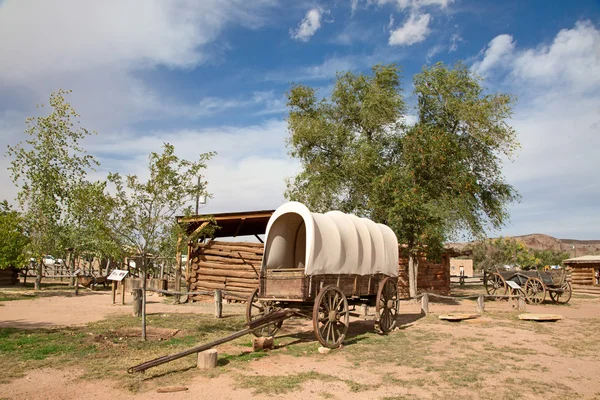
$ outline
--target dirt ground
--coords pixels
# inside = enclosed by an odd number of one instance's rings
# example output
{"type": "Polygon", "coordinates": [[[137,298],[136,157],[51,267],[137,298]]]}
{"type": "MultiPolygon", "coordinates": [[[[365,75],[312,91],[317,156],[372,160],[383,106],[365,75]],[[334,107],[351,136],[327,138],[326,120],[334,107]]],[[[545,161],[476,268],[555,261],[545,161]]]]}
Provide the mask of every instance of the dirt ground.
{"type": "MultiPolygon", "coordinates": [[[[600,329],[600,297],[576,295],[567,306],[544,305],[527,307],[527,312],[561,314],[565,319],[554,323],[527,322],[516,319],[517,312],[506,302],[486,302],[486,312],[479,318],[458,323],[440,322],[437,315],[452,312],[476,312],[475,301],[463,301],[450,304],[430,303],[430,316],[422,317],[417,302],[403,302],[401,306],[400,330],[384,337],[369,333],[373,327],[370,321],[353,320],[345,346],[328,354],[318,354],[315,344],[298,357],[292,344],[214,376],[192,370],[185,373],[186,378],[178,385],[177,369],[165,372],[177,386],[183,386],[188,390],[171,393],[158,393],[151,377],[141,378],[142,390],[135,392],[125,389],[118,379],[88,379],[82,369],[53,366],[30,370],[24,376],[0,385],[0,399],[74,399],[84,397],[91,399],[194,399],[217,398],[221,400],[246,398],[309,399],[436,399],[441,398],[544,399],[600,399],[600,351],[597,346],[600,329]],[[280,391],[270,392],[260,389],[264,379],[282,384],[280,391]],[[289,377],[296,377],[300,382],[293,382],[289,377]]],[[[77,326],[104,319],[110,315],[131,313],[131,306],[111,305],[110,292],[83,292],[79,297],[60,295],[4,302],[0,308],[0,327],[27,329],[77,326]]],[[[151,296],[148,303],[148,314],[191,313],[211,314],[213,309],[211,302],[181,305],[163,304],[163,298],[151,296]]],[[[311,321],[293,320],[285,323],[278,336],[311,340],[311,321]]],[[[225,315],[240,315],[244,309],[241,304],[225,304],[225,315]]],[[[231,352],[231,347],[224,345],[217,350],[231,352]]]]}

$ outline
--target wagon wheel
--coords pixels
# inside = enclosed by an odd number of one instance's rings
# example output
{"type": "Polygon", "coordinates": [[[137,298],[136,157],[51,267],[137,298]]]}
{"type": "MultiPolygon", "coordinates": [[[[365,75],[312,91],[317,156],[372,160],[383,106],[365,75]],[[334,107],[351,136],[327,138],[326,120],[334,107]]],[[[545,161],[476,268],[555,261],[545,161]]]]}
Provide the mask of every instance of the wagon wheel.
{"type": "Polygon", "coordinates": [[[542,303],[545,299],[546,291],[545,287],[543,283],[539,278],[535,277],[531,277],[526,281],[524,289],[525,296],[527,301],[531,303],[538,304],[542,303]]]}
{"type": "MultiPolygon", "coordinates": [[[[260,300],[258,298],[258,289],[256,289],[248,299],[246,309],[246,321],[249,322],[257,319],[269,314],[275,310],[273,302],[260,300]]],[[[279,321],[279,322],[257,329],[252,332],[256,337],[273,336],[281,327],[284,321],[279,321]]]]}
{"type": "Polygon", "coordinates": [[[498,273],[493,273],[486,276],[486,280],[484,283],[486,291],[488,295],[506,295],[507,291],[507,285],[504,278],[498,273]]]}
{"type": "Polygon", "coordinates": [[[398,291],[397,280],[387,277],[380,283],[377,297],[375,330],[380,333],[386,334],[392,330],[395,326],[399,307],[398,291]]]}
{"type": "Polygon", "coordinates": [[[572,288],[570,282],[564,282],[559,288],[555,290],[549,291],[550,296],[553,302],[557,303],[564,304],[568,303],[571,297],[572,293],[572,288]]]}
{"type": "Polygon", "coordinates": [[[325,347],[332,348],[336,348],[341,345],[345,337],[349,323],[349,309],[346,297],[338,287],[332,285],[321,289],[315,301],[313,309],[313,324],[316,337],[321,344],[325,347]]]}

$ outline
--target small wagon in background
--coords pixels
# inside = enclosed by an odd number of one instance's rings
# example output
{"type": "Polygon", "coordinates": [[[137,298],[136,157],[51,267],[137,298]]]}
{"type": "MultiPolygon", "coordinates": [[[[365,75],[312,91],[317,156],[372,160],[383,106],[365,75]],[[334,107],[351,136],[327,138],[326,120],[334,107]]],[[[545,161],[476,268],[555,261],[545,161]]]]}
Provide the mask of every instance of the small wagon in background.
{"type": "MultiPolygon", "coordinates": [[[[394,232],[388,227],[365,218],[334,211],[323,214],[310,212],[306,206],[297,202],[289,202],[278,208],[267,223],[265,249],[260,274],[259,288],[250,296],[247,304],[246,317],[249,322],[283,308],[297,309],[298,314],[312,319],[316,338],[325,347],[333,348],[341,346],[348,328],[351,306],[362,305],[375,306],[375,329],[382,334],[394,329],[399,308],[398,285],[398,243],[394,232]]],[[[254,332],[256,336],[273,336],[282,325],[282,320],[254,332]]]]}
{"type": "Polygon", "coordinates": [[[491,295],[507,295],[510,286],[505,282],[512,281],[519,285],[527,301],[531,303],[538,304],[542,303],[546,297],[547,292],[554,303],[568,303],[572,294],[572,288],[570,282],[567,281],[567,271],[564,267],[556,273],[549,271],[541,272],[536,270],[530,271],[504,271],[497,268],[495,273],[486,274],[484,281],[486,292],[491,295]]]}

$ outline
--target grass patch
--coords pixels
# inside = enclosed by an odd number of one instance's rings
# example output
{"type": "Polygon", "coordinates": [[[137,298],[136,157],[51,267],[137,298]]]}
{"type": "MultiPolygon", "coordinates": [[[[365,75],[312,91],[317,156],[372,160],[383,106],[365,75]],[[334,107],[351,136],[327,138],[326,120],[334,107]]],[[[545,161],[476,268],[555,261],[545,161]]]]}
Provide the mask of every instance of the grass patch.
{"type": "MultiPolygon", "coordinates": [[[[129,367],[160,356],[177,352],[227,335],[243,327],[243,319],[239,317],[216,319],[211,315],[185,314],[154,314],[148,316],[148,332],[149,340],[145,342],[140,339],[140,319],[124,315],[112,316],[102,321],[91,323],[84,327],[64,329],[42,329],[28,330],[9,328],[0,329],[0,364],[3,365],[4,377],[11,379],[21,376],[29,370],[47,367],[67,367],[71,366],[83,369],[83,378],[98,379],[109,378],[121,380],[123,385],[134,392],[150,386],[180,383],[202,372],[195,369],[195,354],[190,356],[149,370],[144,374],[129,375],[124,372],[129,367]],[[150,385],[142,385],[146,381],[150,385]]],[[[222,362],[225,370],[231,365],[267,355],[264,352],[254,354],[226,355],[222,362]]]]}
{"type": "Polygon", "coordinates": [[[364,384],[348,379],[342,379],[334,376],[313,371],[294,374],[278,376],[255,376],[239,375],[237,378],[238,386],[242,388],[247,388],[252,389],[253,394],[267,394],[272,395],[283,394],[299,390],[303,383],[316,380],[326,382],[341,382],[346,384],[351,392],[360,392],[379,387],[381,385],[372,385],[364,384]]]}
{"type": "Polygon", "coordinates": [[[21,292],[5,291],[0,291],[0,302],[23,300],[33,299],[37,298],[37,294],[35,293],[25,293],[21,292]]]}
{"type": "Polygon", "coordinates": [[[338,380],[338,378],[332,376],[311,371],[291,375],[279,376],[239,376],[238,381],[239,387],[252,389],[254,394],[283,394],[298,390],[304,382],[315,380],[329,382],[338,380]]]}

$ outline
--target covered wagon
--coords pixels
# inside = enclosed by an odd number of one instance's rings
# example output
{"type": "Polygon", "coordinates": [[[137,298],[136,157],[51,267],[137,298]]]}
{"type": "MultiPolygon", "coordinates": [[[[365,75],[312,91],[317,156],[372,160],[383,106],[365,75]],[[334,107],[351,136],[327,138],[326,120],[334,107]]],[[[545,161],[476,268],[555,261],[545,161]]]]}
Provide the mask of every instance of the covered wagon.
{"type": "MultiPolygon", "coordinates": [[[[290,202],[278,207],[267,224],[265,247],[260,273],[259,288],[251,295],[247,304],[247,318],[249,322],[282,308],[294,308],[300,314],[313,320],[315,335],[323,346],[333,348],[341,345],[348,329],[351,307],[361,304],[376,307],[375,328],[381,333],[388,333],[395,325],[399,306],[398,295],[398,242],[394,233],[388,226],[337,211],[332,211],[324,214],[310,212],[306,206],[297,202],[290,202]]],[[[281,327],[282,321],[253,332],[258,336],[273,335],[281,327]]]]}

